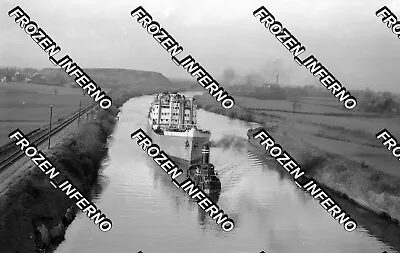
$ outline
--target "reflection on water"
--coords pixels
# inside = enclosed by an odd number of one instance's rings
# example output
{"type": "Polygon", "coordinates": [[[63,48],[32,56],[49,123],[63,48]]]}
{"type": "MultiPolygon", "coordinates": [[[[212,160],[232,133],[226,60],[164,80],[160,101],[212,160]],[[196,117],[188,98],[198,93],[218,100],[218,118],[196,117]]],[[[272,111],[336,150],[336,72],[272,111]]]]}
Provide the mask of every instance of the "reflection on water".
{"type": "Polygon", "coordinates": [[[351,216],[355,218],[358,223],[358,226],[362,226],[363,231],[368,234],[369,234],[371,238],[376,238],[381,241],[390,245],[395,249],[400,250],[400,226],[397,225],[390,221],[379,218],[362,208],[352,205],[349,201],[344,199],[340,197],[335,194],[331,193],[335,199],[351,216]]]}
{"type": "MultiPolygon", "coordinates": [[[[206,226],[211,219],[208,214],[208,213],[204,212],[206,211],[204,210],[198,206],[198,221],[200,226],[204,229],[205,229],[208,227],[206,226]],[[207,216],[207,220],[206,218],[207,216]]],[[[218,204],[218,202],[220,194],[219,192],[217,193],[218,192],[210,194],[209,193],[208,198],[211,200],[215,203],[218,204]]],[[[196,204],[198,203],[196,202],[195,202],[196,204]]]]}
{"type": "MultiPolygon", "coordinates": [[[[177,189],[171,182],[170,176],[166,174],[162,169],[161,171],[159,167],[151,158],[147,158],[148,163],[147,163],[149,167],[153,168],[153,171],[149,173],[153,173],[154,181],[155,182],[160,184],[163,190],[168,191],[173,191],[176,189],[181,192],[180,197],[175,197],[174,199],[176,211],[178,211],[181,205],[182,197],[186,196],[188,200],[188,205],[192,211],[193,207],[197,207],[197,217],[198,223],[202,229],[209,229],[210,224],[214,226],[215,221],[210,218],[209,214],[205,212],[202,208],[197,205],[197,201],[193,199],[185,192],[181,189],[177,189]]],[[[220,191],[212,194],[208,194],[208,198],[218,205],[219,195],[220,197],[220,191]]],[[[177,163],[178,166],[184,170],[183,175],[186,175],[187,166],[177,163]]]]}
{"type": "MultiPolygon", "coordinates": [[[[350,201],[329,190],[324,188],[324,191],[328,192],[339,205],[343,207],[346,212],[357,221],[358,226],[360,230],[367,234],[372,238],[375,238],[391,246],[393,250],[397,249],[399,252],[400,246],[400,227],[389,220],[383,219],[372,213],[354,204],[350,201]]],[[[262,159],[262,153],[250,144],[248,148],[254,152],[253,156],[255,156],[262,160],[266,163],[268,163],[267,159],[262,159]]],[[[303,194],[302,196],[305,201],[312,200],[311,198],[307,197],[306,198],[307,194],[303,194]]],[[[286,178],[288,174],[283,171],[279,173],[281,176],[286,178]]],[[[274,169],[277,171],[279,170],[278,166],[271,166],[270,168],[274,169]]]]}
{"type": "MultiPolygon", "coordinates": [[[[235,230],[226,233],[183,190],[175,187],[171,182],[171,178],[130,138],[130,134],[139,128],[145,129],[147,110],[152,97],[134,98],[124,105],[123,110],[109,146],[109,158],[104,165],[103,176],[107,185],[99,195],[96,203],[100,209],[106,213],[113,222],[113,230],[103,233],[84,215],[79,215],[67,230],[66,239],[58,249],[58,253],[79,252],[92,253],[111,252],[178,253],[196,252],[225,253],[245,252],[257,253],[263,250],[267,253],[334,253],[338,252],[355,253],[367,253],[396,252],[387,245],[398,246],[398,231],[387,229],[385,225],[379,222],[368,222],[368,217],[364,214],[352,214],[358,210],[340,203],[358,222],[360,228],[351,233],[345,231],[309,194],[302,191],[285,175],[285,171],[279,168],[268,167],[265,154],[259,154],[250,145],[218,146],[212,147],[210,159],[218,172],[222,186],[221,193],[214,197],[221,209],[235,221],[235,230]]],[[[245,138],[249,124],[199,110],[198,117],[201,126],[212,129],[211,139],[217,144],[227,136],[236,136],[235,140],[245,138]]]]}

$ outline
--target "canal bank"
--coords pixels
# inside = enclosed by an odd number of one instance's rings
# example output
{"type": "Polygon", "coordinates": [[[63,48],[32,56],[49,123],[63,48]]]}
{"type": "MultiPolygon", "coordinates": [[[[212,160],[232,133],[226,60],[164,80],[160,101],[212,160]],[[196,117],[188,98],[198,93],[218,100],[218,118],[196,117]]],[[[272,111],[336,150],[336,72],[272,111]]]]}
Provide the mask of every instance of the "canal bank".
{"type": "MultiPolygon", "coordinates": [[[[3,252],[47,252],[57,246],[63,238],[66,228],[73,220],[77,211],[73,201],[65,196],[65,194],[51,185],[48,177],[32,163],[31,168],[21,179],[13,184],[1,197],[1,208],[0,244],[3,252]]],[[[96,114],[96,119],[81,126],[75,134],[48,151],[45,155],[59,172],[59,179],[69,179],[85,197],[89,198],[93,184],[97,179],[100,162],[107,152],[104,145],[115,124],[115,117],[119,110],[113,107],[105,111],[100,109],[96,114]]]]}
{"type": "Polygon", "coordinates": [[[146,127],[148,107],[153,96],[133,98],[123,105],[119,121],[108,143],[109,149],[108,156],[102,164],[102,185],[103,191],[95,196],[96,204],[106,211],[113,221],[113,229],[106,233],[100,232],[84,214],[79,214],[67,230],[66,238],[56,251],[58,253],[83,252],[87,253],[110,252],[165,252],[184,253],[217,252],[221,253],[248,252],[290,253],[345,252],[358,253],[397,252],[362,228],[351,233],[347,232],[327,215],[315,201],[301,191],[289,180],[281,176],[278,170],[271,169],[263,159],[255,154],[250,145],[239,145],[239,141],[245,140],[247,129],[252,128],[252,124],[199,110],[198,114],[199,126],[212,130],[212,142],[220,145],[211,146],[210,162],[214,164],[221,181],[222,191],[215,201],[235,222],[235,229],[226,233],[182,191],[174,186],[170,177],[129,137],[134,130],[146,127]],[[235,139],[237,144],[230,145],[222,140],[235,139]]]}
{"type": "MultiPolygon", "coordinates": [[[[315,179],[318,183],[335,192],[339,195],[352,201],[356,204],[362,207],[384,219],[390,219],[394,224],[399,224],[400,218],[400,178],[391,176],[362,163],[351,160],[341,156],[323,151],[308,141],[302,138],[293,138],[289,132],[280,132],[276,131],[279,126],[275,126],[271,127],[266,125],[275,125],[266,123],[266,119],[271,120],[270,116],[257,115],[250,110],[246,110],[242,108],[234,108],[230,110],[223,110],[214,104],[201,99],[197,101],[202,108],[208,111],[251,122],[256,122],[263,126],[296,160],[307,174],[315,179]]],[[[261,149],[263,149],[260,145],[258,140],[248,136],[250,142],[261,149]]]]}
{"type": "MultiPolygon", "coordinates": [[[[1,252],[13,253],[52,252],[64,239],[66,229],[74,219],[79,211],[74,200],[67,197],[65,193],[50,184],[48,176],[41,171],[30,161],[28,172],[9,186],[0,197],[0,246],[1,252]]],[[[98,108],[93,119],[83,124],[72,134],[46,152],[44,154],[59,172],[60,182],[67,180],[72,183],[83,196],[88,200],[92,199],[93,187],[97,184],[101,162],[107,154],[107,141],[114,128],[119,107],[129,99],[155,92],[149,88],[147,92],[116,90],[113,106],[106,110],[98,108]]],[[[93,226],[99,229],[97,225],[91,220],[93,226]]],[[[106,210],[99,207],[106,214],[106,210]]]]}

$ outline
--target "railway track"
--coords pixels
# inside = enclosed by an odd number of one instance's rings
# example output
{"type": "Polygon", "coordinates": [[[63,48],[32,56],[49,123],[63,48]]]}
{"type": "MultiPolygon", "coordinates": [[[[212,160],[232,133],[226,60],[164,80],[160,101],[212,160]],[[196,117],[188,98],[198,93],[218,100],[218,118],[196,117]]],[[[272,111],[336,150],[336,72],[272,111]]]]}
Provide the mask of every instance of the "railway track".
{"type": "MultiPolygon", "coordinates": [[[[82,110],[75,113],[59,125],[57,126],[51,131],[50,136],[52,136],[60,131],[73,122],[79,117],[90,110],[94,108],[97,104],[98,103],[93,103],[82,110]]],[[[24,153],[18,148],[16,148],[17,150],[0,161],[0,172],[4,170],[10,165],[17,161],[20,157],[24,156],[24,153]]],[[[37,146],[47,140],[48,140],[49,134],[50,133],[46,132],[44,133],[43,133],[35,139],[30,142],[34,144],[37,146]]]]}

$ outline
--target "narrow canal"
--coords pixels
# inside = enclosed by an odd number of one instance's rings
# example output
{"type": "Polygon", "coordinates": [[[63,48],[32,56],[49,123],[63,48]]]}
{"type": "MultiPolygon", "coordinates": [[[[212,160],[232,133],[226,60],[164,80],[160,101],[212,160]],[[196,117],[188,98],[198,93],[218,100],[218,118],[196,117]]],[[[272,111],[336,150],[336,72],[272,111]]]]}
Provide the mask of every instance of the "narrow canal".
{"type": "Polygon", "coordinates": [[[145,129],[147,121],[146,117],[152,96],[145,96],[129,100],[122,108],[122,113],[112,137],[109,141],[109,157],[104,161],[99,184],[100,191],[96,196],[96,204],[113,222],[113,229],[108,232],[101,232],[97,226],[83,214],[78,215],[67,231],[66,238],[56,251],[58,253],[80,252],[91,253],[128,253],[141,251],[145,253],[204,253],[233,253],[238,252],[258,253],[263,250],[267,253],[367,253],[396,252],[393,248],[367,231],[362,225],[354,232],[347,232],[313,199],[306,193],[302,192],[289,178],[282,177],[281,173],[267,166],[264,158],[242,139],[246,139],[246,132],[250,125],[241,121],[199,110],[198,115],[199,126],[212,130],[211,139],[217,142],[222,139],[237,140],[230,146],[228,140],[225,146],[211,148],[211,160],[219,174],[222,185],[222,190],[218,200],[219,207],[235,221],[236,229],[227,233],[196,205],[182,189],[177,189],[163,170],[140,149],[130,137],[131,133],[140,128],[145,129]]]}

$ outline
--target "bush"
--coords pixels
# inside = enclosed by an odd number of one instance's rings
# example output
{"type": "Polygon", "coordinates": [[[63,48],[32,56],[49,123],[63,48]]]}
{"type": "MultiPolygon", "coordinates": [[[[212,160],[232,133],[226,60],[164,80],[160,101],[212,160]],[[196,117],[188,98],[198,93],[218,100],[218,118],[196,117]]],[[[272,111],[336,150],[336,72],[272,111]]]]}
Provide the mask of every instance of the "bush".
{"type": "Polygon", "coordinates": [[[232,110],[230,110],[229,112],[228,110],[227,116],[230,118],[236,118],[237,116],[237,115],[236,111],[232,110]]]}
{"type": "Polygon", "coordinates": [[[310,154],[311,153],[304,153],[301,158],[301,167],[309,176],[314,175],[315,171],[320,168],[322,168],[325,163],[327,162],[328,158],[327,156],[310,154]]]}

